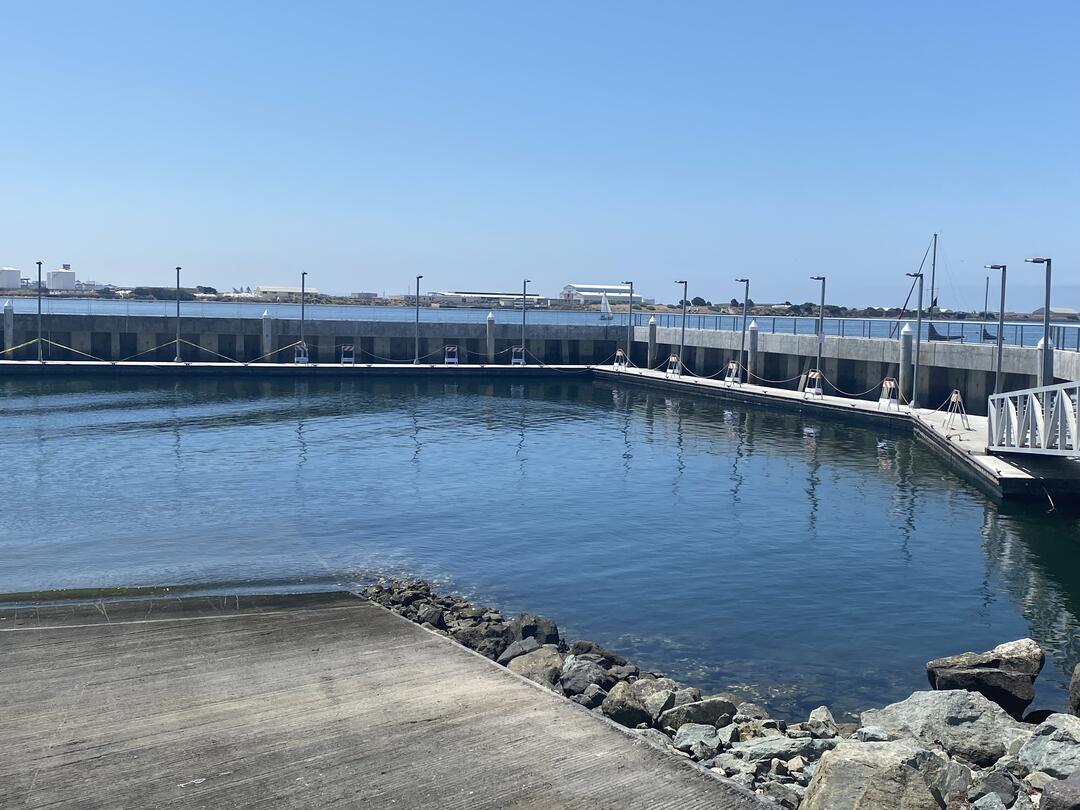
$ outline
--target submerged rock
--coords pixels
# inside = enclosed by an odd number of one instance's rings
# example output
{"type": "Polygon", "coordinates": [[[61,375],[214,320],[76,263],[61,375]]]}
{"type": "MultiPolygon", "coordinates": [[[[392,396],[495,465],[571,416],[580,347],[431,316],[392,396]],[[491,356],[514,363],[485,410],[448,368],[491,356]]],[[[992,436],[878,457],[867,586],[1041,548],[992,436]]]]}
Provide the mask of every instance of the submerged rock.
{"type": "Polygon", "coordinates": [[[1019,750],[1016,758],[1031,771],[1042,771],[1057,778],[1064,778],[1080,769],[1080,718],[1064,714],[1053,714],[1035,729],[1030,737],[1019,750]]]}
{"type": "Polygon", "coordinates": [[[911,737],[928,747],[940,745],[951,755],[959,756],[975,764],[985,766],[991,765],[1029,734],[1029,729],[1009,716],[1003,709],[978,693],[961,690],[915,692],[907,699],[878,710],[869,710],[862,714],[863,726],[879,726],[895,738],[911,737]]]}
{"type": "Polygon", "coordinates": [[[999,645],[990,651],[979,653],[969,652],[933,660],[927,663],[926,670],[931,687],[937,690],[963,689],[978,692],[999,705],[1019,720],[1035,696],[1034,681],[1044,665],[1045,655],[1034,640],[1026,638],[999,645]]]}

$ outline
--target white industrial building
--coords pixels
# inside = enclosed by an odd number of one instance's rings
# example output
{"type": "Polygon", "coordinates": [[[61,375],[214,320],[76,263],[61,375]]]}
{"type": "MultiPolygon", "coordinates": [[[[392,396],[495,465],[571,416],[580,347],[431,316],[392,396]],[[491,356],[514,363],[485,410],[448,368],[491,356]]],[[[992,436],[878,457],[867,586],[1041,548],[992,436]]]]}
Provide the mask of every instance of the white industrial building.
{"type": "MultiPolygon", "coordinates": [[[[473,305],[511,307],[520,307],[523,296],[521,292],[454,291],[436,291],[429,294],[431,303],[438,304],[454,304],[464,306],[473,305]]],[[[535,293],[528,293],[524,296],[528,307],[536,307],[546,305],[542,296],[535,293]]]]}
{"type": "Polygon", "coordinates": [[[46,286],[48,290],[72,291],[76,291],[76,276],[75,271],[71,270],[70,264],[63,264],[61,269],[48,271],[46,279],[46,286]]]}
{"type": "Polygon", "coordinates": [[[0,269],[0,289],[18,289],[21,285],[21,272],[15,268],[8,267],[4,267],[0,269]]]}
{"type": "MultiPolygon", "coordinates": [[[[573,283],[564,287],[560,295],[560,299],[567,302],[582,304],[599,304],[605,294],[610,304],[627,304],[630,299],[630,286],[623,284],[581,284],[573,283]]],[[[652,301],[647,301],[638,294],[633,293],[633,304],[652,303],[652,301]]]]}

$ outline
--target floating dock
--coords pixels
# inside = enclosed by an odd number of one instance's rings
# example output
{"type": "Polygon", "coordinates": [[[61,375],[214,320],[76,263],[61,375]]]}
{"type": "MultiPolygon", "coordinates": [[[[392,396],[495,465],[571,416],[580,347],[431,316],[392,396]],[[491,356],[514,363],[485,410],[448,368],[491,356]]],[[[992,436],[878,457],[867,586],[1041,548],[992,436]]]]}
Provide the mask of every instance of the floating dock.
{"type": "Polygon", "coordinates": [[[731,384],[718,379],[636,368],[605,365],[557,365],[532,363],[528,365],[435,364],[326,364],[203,362],[172,363],[166,362],[47,361],[0,361],[0,379],[6,376],[49,377],[142,377],[190,378],[221,377],[237,378],[346,379],[391,377],[454,380],[464,378],[515,380],[571,377],[600,379],[690,395],[705,395],[845,420],[891,426],[910,431],[945,460],[952,468],[991,496],[1002,499],[1048,500],[1052,503],[1080,501],[1080,459],[1015,454],[995,455],[986,453],[987,417],[967,416],[966,422],[939,409],[913,409],[905,405],[886,407],[869,400],[826,395],[814,397],[798,391],[755,384],[731,384]]]}
{"type": "Polygon", "coordinates": [[[553,808],[651,808],[737,810],[765,807],[758,799],[697,765],[656,748],[636,734],[518,676],[454,642],[352,594],[162,598],[0,610],[0,647],[6,688],[0,691],[0,807],[188,807],[553,808]]]}

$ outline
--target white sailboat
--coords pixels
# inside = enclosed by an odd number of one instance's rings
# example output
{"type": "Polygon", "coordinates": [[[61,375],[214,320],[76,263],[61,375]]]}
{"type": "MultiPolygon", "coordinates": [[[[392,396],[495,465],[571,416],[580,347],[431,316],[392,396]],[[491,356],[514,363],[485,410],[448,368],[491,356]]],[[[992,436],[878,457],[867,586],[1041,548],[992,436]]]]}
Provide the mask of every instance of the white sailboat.
{"type": "Polygon", "coordinates": [[[600,306],[600,320],[613,320],[613,314],[605,291],[602,295],[600,306]]]}

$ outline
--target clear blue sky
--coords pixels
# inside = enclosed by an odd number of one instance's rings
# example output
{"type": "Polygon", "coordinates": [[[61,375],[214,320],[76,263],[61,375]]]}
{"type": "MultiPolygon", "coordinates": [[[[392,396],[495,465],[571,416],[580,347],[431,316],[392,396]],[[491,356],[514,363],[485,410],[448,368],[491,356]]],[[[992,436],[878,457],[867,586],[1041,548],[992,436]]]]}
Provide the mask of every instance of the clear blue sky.
{"type": "Polygon", "coordinates": [[[0,265],[73,264],[81,277],[120,283],[170,283],[173,265],[184,265],[186,282],[221,286],[294,283],[305,268],[311,285],[327,291],[401,291],[421,272],[424,289],[517,288],[525,275],[550,296],[566,283],[634,280],[647,295],[674,301],[676,279],[688,278],[692,294],[725,301],[739,292],[733,276],[751,274],[755,300],[814,300],[812,274],[827,273],[831,301],[852,305],[898,304],[933,230],[941,232],[942,307],[982,307],[985,262],[1009,262],[1012,302],[1020,309],[1039,305],[1041,277],[1022,257],[1039,252],[1055,256],[1058,305],[1080,307],[1080,47],[1080,2],[786,3],[451,3],[105,2],[1,3],[4,72],[0,82],[0,265]]]}

